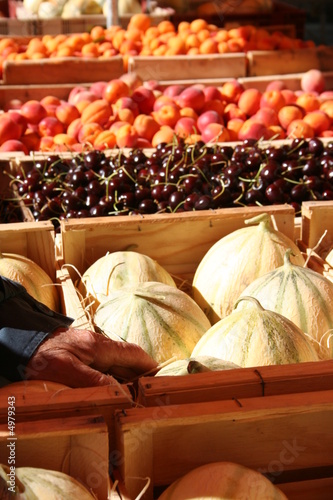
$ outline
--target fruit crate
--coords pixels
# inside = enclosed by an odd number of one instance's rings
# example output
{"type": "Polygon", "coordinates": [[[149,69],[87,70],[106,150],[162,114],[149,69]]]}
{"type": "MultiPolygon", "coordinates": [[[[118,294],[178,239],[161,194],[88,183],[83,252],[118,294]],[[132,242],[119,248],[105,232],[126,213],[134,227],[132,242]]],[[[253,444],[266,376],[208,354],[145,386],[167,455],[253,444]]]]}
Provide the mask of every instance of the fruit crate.
{"type": "Polygon", "coordinates": [[[183,80],[193,80],[200,79],[204,74],[206,79],[213,78],[238,78],[247,76],[247,58],[245,53],[231,53],[229,54],[222,54],[200,55],[191,56],[187,55],[167,56],[131,56],[128,61],[128,71],[137,73],[144,81],[151,80],[165,81],[166,80],[179,80],[179,75],[184,75],[183,80]]]}
{"type": "Polygon", "coordinates": [[[61,305],[61,312],[73,318],[74,319],[73,326],[79,328],[89,328],[90,324],[86,314],[77,295],[68,271],[57,259],[56,252],[56,240],[53,223],[49,221],[31,222],[30,221],[0,224],[0,251],[6,253],[15,253],[29,258],[42,267],[42,268],[51,278],[55,284],[59,293],[61,305]]]}
{"type": "Polygon", "coordinates": [[[8,406],[8,396],[15,397],[15,417],[16,423],[32,422],[42,420],[47,421],[60,418],[92,416],[102,416],[106,423],[108,430],[108,438],[110,447],[115,447],[114,414],[116,410],[124,411],[133,406],[133,398],[130,387],[124,384],[120,385],[116,380],[114,385],[96,387],[72,388],[54,382],[30,380],[8,384],[0,388],[0,424],[5,424],[7,420],[8,406]]]}
{"type": "Polygon", "coordinates": [[[100,59],[94,58],[80,58],[76,57],[32,60],[16,61],[6,60],[3,65],[3,72],[2,83],[5,85],[21,85],[24,80],[25,85],[38,84],[47,84],[74,83],[101,81],[107,81],[120,76],[124,73],[123,57],[117,55],[111,58],[100,59]]]}
{"type": "Polygon", "coordinates": [[[324,72],[333,71],[333,47],[325,46],[319,46],[312,48],[293,50],[259,51],[251,51],[247,52],[248,68],[247,76],[251,77],[256,76],[261,76],[277,74],[282,74],[299,73],[307,71],[311,69],[318,69],[324,72]]]}
{"type": "Polygon", "coordinates": [[[108,479],[108,460],[109,456],[108,435],[108,428],[103,418],[99,416],[69,416],[65,418],[56,418],[47,420],[43,418],[33,421],[15,422],[15,435],[10,434],[8,422],[0,425],[0,462],[6,466],[9,462],[9,444],[11,444],[11,455],[15,460],[15,467],[35,467],[48,469],[66,473],[80,482],[94,494],[97,500],[106,500],[111,483],[108,479]]]}
{"type": "Polygon", "coordinates": [[[74,267],[68,269],[74,282],[79,278],[78,273],[82,274],[94,261],[110,252],[130,249],[147,255],[154,259],[168,271],[175,278],[179,285],[188,283],[192,280],[195,270],[202,258],[211,246],[222,237],[239,228],[245,226],[244,221],[258,214],[266,212],[272,215],[278,229],[294,240],[295,234],[295,223],[294,209],[287,205],[274,206],[219,209],[208,211],[186,212],[175,214],[146,215],[107,217],[103,217],[91,219],[73,219],[61,221],[61,258],[64,264],[74,267]]]}
{"type": "Polygon", "coordinates": [[[138,387],[137,402],[145,407],[189,404],[203,402],[227,400],[241,400],[242,398],[263,397],[324,390],[333,390],[333,360],[301,363],[286,365],[275,365],[218,371],[182,376],[164,376],[152,377],[148,376],[139,380],[138,387]]]}
{"type": "Polygon", "coordinates": [[[137,498],[149,478],[151,483],[142,498],[149,500],[157,497],[165,487],[192,469],[206,463],[226,460],[241,464],[264,473],[285,492],[290,500],[312,500],[317,497],[323,500],[332,498],[333,472],[333,436],[331,430],[331,421],[333,414],[333,390],[320,391],[238,399],[221,401],[168,405],[130,409],[126,413],[116,412],[116,428],[117,450],[122,459],[118,461],[118,470],[128,494],[128,498],[137,498]]]}

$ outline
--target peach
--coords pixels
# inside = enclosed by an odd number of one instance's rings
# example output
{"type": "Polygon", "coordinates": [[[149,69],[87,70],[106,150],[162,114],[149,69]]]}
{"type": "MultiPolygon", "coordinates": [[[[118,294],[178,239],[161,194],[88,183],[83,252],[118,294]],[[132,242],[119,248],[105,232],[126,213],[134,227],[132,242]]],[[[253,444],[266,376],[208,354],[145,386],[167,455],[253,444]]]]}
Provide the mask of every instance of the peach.
{"type": "Polygon", "coordinates": [[[132,98],[132,97],[127,96],[123,96],[116,100],[114,104],[112,105],[113,111],[116,115],[120,109],[128,109],[132,111],[135,118],[139,113],[139,109],[138,105],[132,98]]]}
{"type": "Polygon", "coordinates": [[[153,111],[158,111],[162,106],[167,105],[172,105],[177,108],[179,108],[179,107],[174,101],[172,97],[167,96],[163,94],[163,95],[157,97],[154,104],[153,111]]]}
{"type": "Polygon", "coordinates": [[[300,86],[303,91],[312,93],[314,92],[319,94],[325,90],[326,83],[324,74],[318,69],[310,69],[301,76],[300,86]]]}
{"type": "Polygon", "coordinates": [[[11,119],[20,126],[21,130],[20,135],[23,135],[25,132],[27,128],[27,122],[24,116],[18,111],[13,110],[9,110],[8,112],[11,119]]]}
{"type": "Polygon", "coordinates": [[[130,89],[129,87],[123,80],[119,79],[111,79],[107,84],[105,88],[103,98],[112,104],[116,102],[120,97],[128,97],[130,94],[130,89]]]}
{"type": "Polygon", "coordinates": [[[100,99],[103,98],[107,84],[107,82],[103,81],[96,81],[98,82],[93,82],[90,86],[89,91],[97,95],[96,96],[100,99]]]}
{"type": "Polygon", "coordinates": [[[129,124],[125,124],[118,129],[116,133],[116,144],[118,148],[132,148],[136,147],[139,136],[136,130],[133,126],[129,124]]]}
{"type": "Polygon", "coordinates": [[[280,91],[286,88],[285,82],[284,82],[281,80],[274,80],[268,83],[265,90],[268,91],[274,90],[278,90],[280,91]]]}
{"type": "Polygon", "coordinates": [[[11,118],[10,113],[8,112],[0,116],[0,145],[9,140],[16,140],[20,139],[21,135],[21,129],[22,131],[21,125],[11,118]]]}
{"type": "Polygon", "coordinates": [[[0,147],[0,152],[11,152],[18,151],[22,152],[26,155],[28,155],[29,154],[28,149],[24,143],[19,140],[11,139],[2,143],[0,147]]]}
{"type": "Polygon", "coordinates": [[[164,105],[157,111],[152,112],[153,117],[159,125],[168,125],[173,128],[181,116],[180,114],[180,110],[176,107],[173,105],[164,105]]]}
{"type": "Polygon", "coordinates": [[[76,97],[76,96],[82,92],[86,92],[87,90],[87,88],[83,86],[76,86],[72,88],[68,96],[67,101],[71,103],[73,103],[73,101],[76,97]]]}
{"type": "Polygon", "coordinates": [[[260,123],[261,123],[267,127],[274,125],[279,125],[278,114],[274,109],[270,108],[263,107],[258,110],[251,118],[260,123]]]}
{"type": "Polygon", "coordinates": [[[186,87],[184,85],[176,84],[173,84],[169,85],[164,89],[163,94],[165,96],[173,98],[181,94],[182,91],[185,90],[186,87]]]}
{"type": "Polygon", "coordinates": [[[279,123],[284,130],[287,130],[288,127],[292,121],[297,120],[301,120],[305,114],[302,108],[295,104],[296,105],[292,104],[291,105],[287,105],[281,108],[279,112],[278,113],[278,117],[279,123]]]}
{"type": "Polygon", "coordinates": [[[280,90],[276,90],[272,89],[274,90],[268,90],[264,91],[261,97],[260,102],[260,108],[269,108],[274,109],[277,113],[286,103],[285,99],[284,97],[280,90]]]}
{"type": "Polygon", "coordinates": [[[319,109],[327,114],[332,121],[333,119],[333,99],[325,101],[322,103],[321,104],[319,109]]]}
{"type": "Polygon", "coordinates": [[[17,98],[16,99],[12,99],[7,102],[4,107],[4,111],[13,110],[20,110],[23,103],[21,102],[23,101],[17,98]]]}
{"type": "Polygon", "coordinates": [[[80,117],[80,114],[76,106],[66,101],[61,101],[59,105],[56,107],[55,112],[55,117],[62,123],[67,127],[69,126],[71,122],[80,117]]]}
{"type": "Polygon", "coordinates": [[[329,129],[331,125],[331,120],[327,114],[323,111],[319,110],[315,110],[306,114],[303,119],[304,122],[311,126],[314,131],[315,135],[318,135],[325,131],[329,129]]]}
{"type": "Polygon", "coordinates": [[[64,132],[64,125],[55,117],[53,117],[47,116],[40,121],[38,125],[38,131],[41,137],[44,136],[48,136],[53,137],[56,135],[64,132]]]}
{"type": "Polygon", "coordinates": [[[258,89],[250,88],[245,90],[240,96],[238,102],[238,106],[248,117],[253,115],[259,110],[262,93],[258,89]]]}
{"type": "Polygon", "coordinates": [[[221,93],[218,87],[211,85],[207,85],[202,89],[205,96],[205,101],[217,100],[222,101],[223,98],[221,93]]]}
{"type": "Polygon", "coordinates": [[[92,102],[98,99],[97,95],[87,90],[82,91],[76,94],[70,99],[68,99],[68,102],[76,106],[82,102],[92,102]]]}
{"type": "Polygon", "coordinates": [[[177,122],[174,127],[174,130],[177,136],[184,138],[189,136],[197,132],[197,123],[195,119],[191,117],[181,117],[177,122]]]}
{"type": "Polygon", "coordinates": [[[160,130],[153,136],[152,143],[153,148],[156,148],[158,144],[164,143],[168,144],[172,143],[173,140],[175,135],[173,128],[167,125],[163,126],[162,126],[160,130]]]}
{"type": "Polygon", "coordinates": [[[197,121],[197,127],[201,134],[202,133],[206,126],[210,123],[217,123],[222,124],[223,122],[222,118],[220,114],[213,110],[208,110],[210,111],[204,111],[206,112],[200,114],[197,121]]]}
{"type": "Polygon", "coordinates": [[[159,124],[155,120],[152,116],[143,114],[139,114],[135,119],[133,125],[138,134],[139,137],[151,141],[154,135],[157,133],[160,128],[159,124]]]}
{"type": "Polygon", "coordinates": [[[320,103],[319,99],[315,95],[310,93],[305,92],[300,95],[297,96],[296,103],[300,106],[307,112],[313,111],[319,109],[320,105],[320,103]]]}
{"type": "Polygon", "coordinates": [[[133,72],[129,72],[125,73],[118,78],[123,81],[129,88],[130,89],[130,93],[138,87],[144,84],[144,83],[141,77],[134,70],[133,72]]]}
{"type": "Polygon", "coordinates": [[[205,96],[204,92],[200,89],[193,85],[188,87],[181,92],[175,99],[176,102],[181,108],[186,107],[192,107],[196,112],[200,112],[200,111],[204,105],[205,101],[205,96]]]}
{"type": "Polygon", "coordinates": [[[295,93],[295,92],[290,89],[282,89],[281,92],[285,100],[286,105],[292,104],[296,102],[297,97],[295,93]]]}
{"type": "Polygon", "coordinates": [[[202,133],[201,135],[202,139],[205,143],[212,142],[226,142],[230,140],[230,137],[228,129],[223,124],[219,123],[209,123],[205,128],[202,133]]]}
{"type": "Polygon", "coordinates": [[[326,101],[329,100],[333,100],[333,90],[327,90],[319,94],[319,99],[321,103],[326,101]]]}
{"type": "Polygon", "coordinates": [[[258,141],[260,140],[269,138],[270,135],[267,128],[264,124],[256,122],[252,119],[247,119],[243,124],[238,133],[239,140],[243,141],[246,139],[254,139],[258,141]]]}
{"type": "Polygon", "coordinates": [[[245,90],[243,85],[235,79],[225,82],[222,86],[220,90],[222,97],[227,103],[233,103],[237,104],[239,99],[241,95],[244,91],[245,90]]]}
{"type": "Polygon", "coordinates": [[[313,138],[315,135],[313,128],[302,119],[296,119],[290,123],[287,129],[287,134],[288,138],[313,138]]]}
{"type": "Polygon", "coordinates": [[[132,98],[134,102],[138,105],[139,113],[149,114],[153,110],[155,101],[155,95],[153,91],[143,86],[142,86],[135,89],[132,94],[132,98]]]}
{"type": "Polygon", "coordinates": [[[39,101],[35,100],[27,100],[22,106],[20,111],[22,115],[26,118],[28,124],[29,123],[34,124],[38,124],[41,120],[47,116],[47,112],[45,108],[39,101]]]}

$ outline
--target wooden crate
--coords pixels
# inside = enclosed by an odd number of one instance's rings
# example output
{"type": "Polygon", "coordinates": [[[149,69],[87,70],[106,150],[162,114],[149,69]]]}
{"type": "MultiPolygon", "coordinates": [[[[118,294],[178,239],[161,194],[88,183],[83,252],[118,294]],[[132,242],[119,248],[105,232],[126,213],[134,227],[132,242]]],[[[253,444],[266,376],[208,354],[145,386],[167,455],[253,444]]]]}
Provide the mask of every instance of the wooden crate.
{"type": "Polygon", "coordinates": [[[303,203],[301,215],[302,219],[301,228],[301,239],[306,247],[311,248],[316,248],[316,253],[324,258],[333,246],[333,201],[321,201],[315,202],[309,201],[303,203]],[[324,236],[319,246],[317,246],[323,236],[324,236]],[[324,237],[325,231],[327,231],[326,235],[324,237]]]}
{"type": "Polygon", "coordinates": [[[133,405],[133,398],[128,385],[115,383],[114,385],[82,388],[71,388],[57,384],[47,382],[43,383],[34,381],[21,381],[23,382],[9,384],[0,389],[0,424],[6,424],[8,412],[8,396],[15,397],[15,415],[16,423],[21,423],[41,420],[48,421],[57,418],[92,416],[102,416],[108,428],[108,437],[111,448],[115,446],[114,416],[115,410],[126,410],[133,405]]]}
{"type": "Polygon", "coordinates": [[[15,467],[36,467],[59,471],[66,473],[78,480],[94,494],[98,500],[108,500],[108,489],[110,485],[108,477],[108,463],[109,453],[107,425],[101,416],[72,416],[65,418],[59,418],[47,420],[42,419],[29,422],[15,422],[15,437],[9,435],[8,424],[0,424],[0,462],[4,464],[8,463],[9,452],[8,443],[13,441],[15,448],[15,467]]]}
{"type": "Polygon", "coordinates": [[[259,76],[281,74],[299,73],[307,71],[311,69],[319,69],[325,71],[333,71],[332,57],[333,53],[333,47],[327,47],[323,49],[315,47],[306,49],[292,50],[260,51],[250,51],[247,53],[248,65],[248,71],[247,76],[259,76]]]}
{"type": "MultiPolygon", "coordinates": [[[[178,284],[192,280],[195,271],[200,261],[211,246],[222,237],[237,229],[245,226],[244,221],[258,214],[265,212],[272,215],[276,223],[277,228],[294,240],[294,209],[287,205],[267,207],[231,208],[207,211],[175,214],[169,214],[105,217],[90,219],[74,219],[61,222],[62,256],[62,261],[75,267],[81,275],[93,262],[108,252],[123,250],[133,250],[148,255],[154,259],[174,276],[178,284]]],[[[78,273],[69,267],[70,274],[75,282],[78,278],[78,273]]]]}
{"type": "Polygon", "coordinates": [[[247,58],[245,53],[231,53],[229,54],[217,54],[189,56],[190,55],[164,56],[134,56],[129,58],[128,65],[128,71],[137,73],[144,81],[149,80],[156,80],[160,81],[169,80],[179,80],[181,74],[183,80],[193,80],[202,78],[203,74],[207,78],[234,78],[245,77],[247,74],[247,58]]]}
{"type": "MultiPolygon", "coordinates": [[[[333,467],[333,435],[331,431],[331,423],[333,415],[333,390],[262,397],[188,404],[184,405],[162,405],[149,408],[138,408],[116,413],[116,436],[119,455],[118,463],[119,471],[128,492],[129,498],[135,498],[142,490],[145,478],[150,478],[151,484],[142,498],[148,499],[157,498],[156,493],[192,469],[205,463],[226,460],[241,464],[267,474],[277,484],[292,483],[305,480],[327,479],[332,487],[333,467]]],[[[322,485],[315,496],[311,495],[303,489],[303,500],[330,498],[322,485]]],[[[300,498],[296,493],[289,500],[300,498]]]]}
{"type": "Polygon", "coordinates": [[[147,377],[139,379],[137,402],[146,407],[165,405],[178,405],[202,402],[227,400],[228,399],[239,400],[243,398],[258,397],[325,390],[333,390],[333,360],[310,362],[286,365],[276,365],[235,369],[182,376],[171,376],[147,377]]]}
{"type": "Polygon", "coordinates": [[[102,59],[92,58],[77,58],[73,57],[67,58],[58,58],[50,59],[17,61],[5,60],[3,67],[3,85],[20,85],[23,81],[25,85],[36,84],[45,84],[74,83],[101,81],[108,81],[114,78],[121,76],[124,72],[123,60],[121,56],[113,56],[115,57],[102,59]]]}

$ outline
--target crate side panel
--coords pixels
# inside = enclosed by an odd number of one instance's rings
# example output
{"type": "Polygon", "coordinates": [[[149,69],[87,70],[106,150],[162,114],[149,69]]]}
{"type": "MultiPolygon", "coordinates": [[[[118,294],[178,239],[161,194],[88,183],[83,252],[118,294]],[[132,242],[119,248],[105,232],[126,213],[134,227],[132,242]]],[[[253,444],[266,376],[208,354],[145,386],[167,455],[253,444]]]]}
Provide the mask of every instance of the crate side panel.
{"type": "Polygon", "coordinates": [[[320,69],[320,62],[316,49],[302,49],[298,50],[264,51],[250,51],[247,55],[249,63],[248,66],[248,76],[256,76],[278,74],[301,73],[313,69],[320,69]]]}

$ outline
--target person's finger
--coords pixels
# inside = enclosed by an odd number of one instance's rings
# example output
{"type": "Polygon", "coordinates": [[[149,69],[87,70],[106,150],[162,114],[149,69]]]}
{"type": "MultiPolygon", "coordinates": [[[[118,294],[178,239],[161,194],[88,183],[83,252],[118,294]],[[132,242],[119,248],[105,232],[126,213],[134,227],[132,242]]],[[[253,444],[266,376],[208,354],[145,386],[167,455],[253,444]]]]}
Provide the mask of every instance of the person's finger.
{"type": "Polygon", "coordinates": [[[27,378],[37,380],[47,380],[63,384],[73,388],[99,386],[106,385],[116,385],[117,381],[111,376],[103,373],[85,364],[74,355],[66,351],[59,350],[56,354],[49,351],[38,354],[31,359],[27,367],[27,378]]]}
{"type": "Polygon", "coordinates": [[[90,365],[103,371],[110,371],[112,374],[116,367],[121,367],[130,369],[133,373],[138,374],[153,371],[158,365],[156,361],[152,358],[139,346],[135,344],[119,341],[113,341],[106,338],[106,342],[98,342],[96,346],[95,354],[93,363],[90,365]]]}

